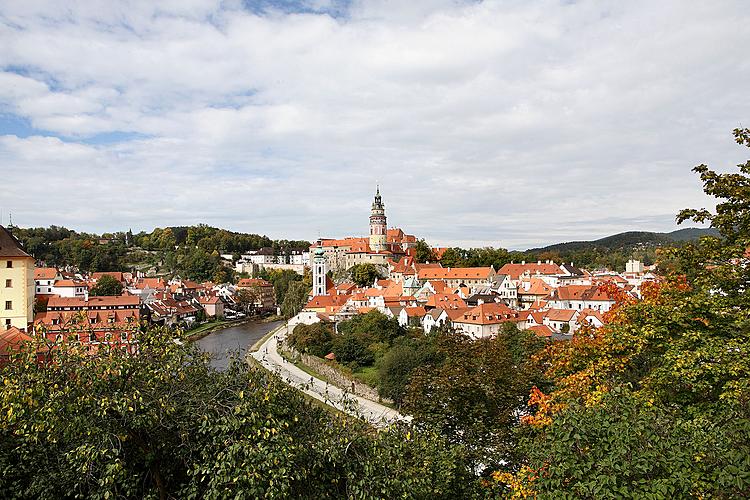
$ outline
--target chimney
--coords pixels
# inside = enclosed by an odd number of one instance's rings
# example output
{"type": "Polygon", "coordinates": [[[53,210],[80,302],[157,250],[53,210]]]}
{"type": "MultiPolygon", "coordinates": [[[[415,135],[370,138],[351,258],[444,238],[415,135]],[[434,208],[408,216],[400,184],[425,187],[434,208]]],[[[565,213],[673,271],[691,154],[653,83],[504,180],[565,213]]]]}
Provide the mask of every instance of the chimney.
{"type": "Polygon", "coordinates": [[[538,259],[537,265],[541,265],[541,261],[539,260],[538,259]]]}
{"type": "Polygon", "coordinates": [[[526,261],[522,261],[521,264],[521,265],[525,265],[526,263],[526,261]]]}

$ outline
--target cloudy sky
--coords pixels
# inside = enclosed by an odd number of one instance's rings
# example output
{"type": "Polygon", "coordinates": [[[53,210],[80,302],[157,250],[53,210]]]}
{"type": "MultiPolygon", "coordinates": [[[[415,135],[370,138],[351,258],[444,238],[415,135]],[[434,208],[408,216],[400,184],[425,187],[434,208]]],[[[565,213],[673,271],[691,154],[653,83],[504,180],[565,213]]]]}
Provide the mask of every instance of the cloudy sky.
{"type": "Polygon", "coordinates": [[[59,225],[95,232],[202,223],[281,238],[336,237],[366,233],[370,202],[379,181],[390,223],[440,245],[525,247],[554,242],[595,238],[627,230],[672,230],[677,209],[709,205],[691,168],[701,162],[726,171],[748,155],[732,141],[731,129],[750,122],[750,12],[745,1],[424,1],[212,1],[204,0],[67,2],[26,0],[0,3],[0,209],[19,226],[59,225]]]}

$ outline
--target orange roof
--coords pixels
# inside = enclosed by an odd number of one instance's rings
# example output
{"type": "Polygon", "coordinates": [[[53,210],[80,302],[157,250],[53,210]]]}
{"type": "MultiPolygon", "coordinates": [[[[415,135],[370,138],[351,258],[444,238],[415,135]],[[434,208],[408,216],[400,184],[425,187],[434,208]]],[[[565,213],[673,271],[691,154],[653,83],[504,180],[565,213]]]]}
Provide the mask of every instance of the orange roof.
{"type": "Polygon", "coordinates": [[[0,355],[9,355],[12,353],[17,351],[22,343],[32,341],[32,337],[15,327],[10,327],[12,328],[0,332],[0,355]]]}
{"type": "Polygon", "coordinates": [[[312,298],[305,306],[305,308],[324,308],[343,305],[348,301],[348,296],[342,295],[319,295],[312,298]]]}
{"type": "Polygon", "coordinates": [[[571,321],[576,314],[577,311],[572,309],[551,309],[547,311],[546,317],[550,320],[555,321],[567,322],[571,321]]]}
{"type": "Polygon", "coordinates": [[[66,287],[64,288],[78,287],[82,287],[86,288],[87,284],[83,282],[70,280],[59,280],[54,282],[53,286],[59,288],[66,287]]]}
{"type": "Polygon", "coordinates": [[[490,324],[494,324],[511,321],[517,322],[521,321],[519,314],[503,304],[495,303],[485,303],[465,312],[460,318],[453,320],[454,322],[463,323],[485,325],[490,324]]]}
{"type": "Polygon", "coordinates": [[[48,268],[35,268],[34,273],[34,280],[52,280],[56,277],[58,272],[56,268],[52,268],[46,267],[48,268]]]}
{"type": "Polygon", "coordinates": [[[552,263],[551,264],[545,263],[517,263],[507,263],[497,273],[510,276],[511,279],[518,280],[521,274],[528,271],[532,275],[536,274],[547,275],[553,275],[562,274],[563,272],[559,265],[552,263]]]}
{"type": "Polygon", "coordinates": [[[124,296],[102,296],[90,297],[86,302],[83,297],[79,297],[71,298],[54,296],[50,297],[47,306],[48,308],[65,307],[72,307],[83,308],[94,307],[117,306],[136,306],[140,304],[140,299],[136,296],[122,295],[124,296]]]}
{"type": "Polygon", "coordinates": [[[406,307],[402,310],[406,311],[407,316],[412,317],[416,316],[419,317],[423,317],[427,312],[425,308],[420,306],[418,307],[406,307]]]}
{"type": "Polygon", "coordinates": [[[442,293],[436,293],[427,299],[426,306],[445,309],[467,308],[467,303],[456,294],[442,293]]]}
{"type": "Polygon", "coordinates": [[[527,330],[534,332],[537,336],[541,337],[545,337],[547,338],[552,337],[553,332],[548,326],[544,325],[537,325],[529,328],[527,330]]]}
{"type": "Polygon", "coordinates": [[[518,287],[517,293],[520,295],[529,295],[546,296],[552,291],[552,287],[545,283],[542,279],[538,278],[530,278],[530,280],[521,282],[518,287]]]}
{"type": "Polygon", "coordinates": [[[586,318],[592,316],[598,319],[601,323],[605,323],[604,318],[600,312],[591,308],[587,308],[580,311],[578,318],[578,323],[582,323],[586,322],[586,318]]]}
{"type": "Polygon", "coordinates": [[[493,271],[491,267],[477,267],[455,268],[429,267],[419,269],[418,278],[421,280],[445,280],[450,279],[454,280],[469,279],[486,279],[490,277],[493,271]]]}

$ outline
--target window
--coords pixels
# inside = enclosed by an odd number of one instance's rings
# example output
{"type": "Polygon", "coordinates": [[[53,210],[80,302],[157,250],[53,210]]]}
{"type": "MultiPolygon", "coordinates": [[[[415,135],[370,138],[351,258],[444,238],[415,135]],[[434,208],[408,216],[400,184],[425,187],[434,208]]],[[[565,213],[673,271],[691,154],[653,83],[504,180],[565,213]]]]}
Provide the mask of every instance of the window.
{"type": "Polygon", "coordinates": [[[5,304],[5,310],[12,310],[12,301],[6,301],[5,304]]]}
{"type": "Polygon", "coordinates": [[[11,319],[6,319],[5,321],[5,325],[6,329],[10,329],[11,325],[11,319]]]}
{"type": "Polygon", "coordinates": [[[6,263],[6,268],[12,268],[13,266],[13,262],[12,260],[8,260],[6,263]]]}
{"type": "Polygon", "coordinates": [[[12,288],[12,280],[10,279],[6,279],[5,283],[5,287],[8,288],[12,288]]]}

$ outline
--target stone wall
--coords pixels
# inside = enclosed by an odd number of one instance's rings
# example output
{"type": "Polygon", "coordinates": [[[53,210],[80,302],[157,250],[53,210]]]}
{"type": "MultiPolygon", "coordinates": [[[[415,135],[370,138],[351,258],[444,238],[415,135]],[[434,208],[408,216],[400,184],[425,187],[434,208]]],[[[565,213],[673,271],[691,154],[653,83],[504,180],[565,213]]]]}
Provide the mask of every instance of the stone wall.
{"type": "Polygon", "coordinates": [[[356,395],[374,401],[392,404],[392,401],[386,398],[380,398],[376,389],[348,376],[321,358],[301,353],[284,343],[284,350],[296,358],[300,359],[302,363],[309,367],[314,371],[324,377],[336,386],[354,393],[356,395]]]}

